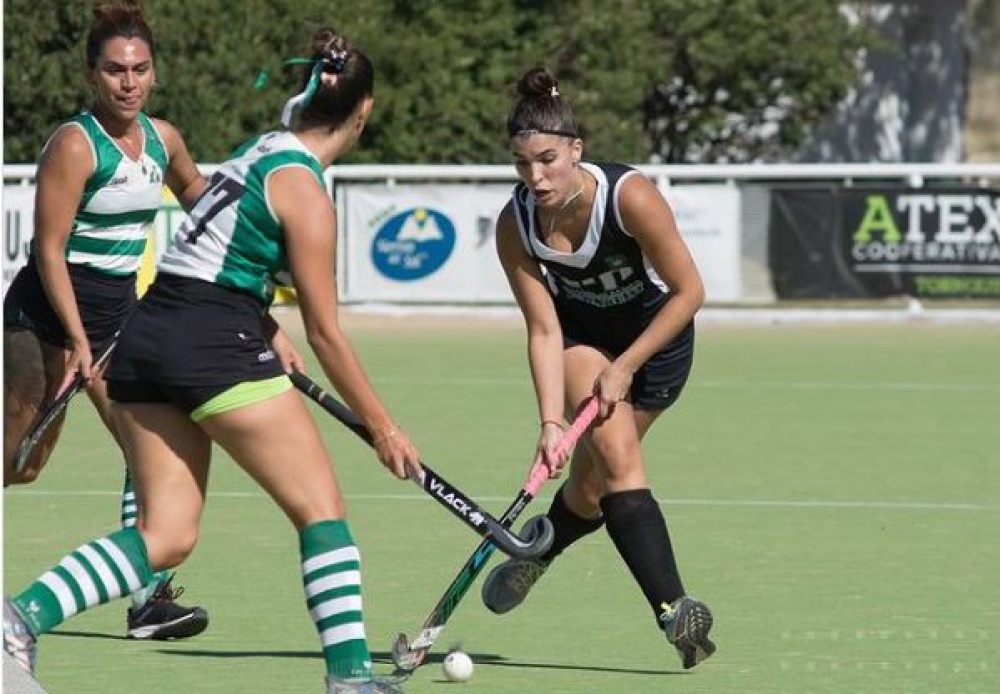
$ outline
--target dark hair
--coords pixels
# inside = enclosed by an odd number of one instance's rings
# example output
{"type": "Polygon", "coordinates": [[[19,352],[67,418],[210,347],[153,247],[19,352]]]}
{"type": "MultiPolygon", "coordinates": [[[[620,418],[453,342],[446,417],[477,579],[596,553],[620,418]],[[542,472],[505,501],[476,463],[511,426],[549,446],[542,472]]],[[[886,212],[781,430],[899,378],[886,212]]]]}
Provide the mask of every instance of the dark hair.
{"type": "Polygon", "coordinates": [[[516,99],[507,120],[507,131],[509,138],[520,134],[543,133],[561,135],[569,137],[580,137],[580,126],[572,106],[558,91],[558,83],[546,67],[539,65],[530,69],[523,74],[515,87],[516,99]]]}
{"type": "Polygon", "coordinates": [[[335,128],[344,123],[364,99],[374,94],[374,66],[369,58],[350,44],[347,39],[329,28],[322,28],[313,35],[311,61],[304,67],[300,90],[305,90],[317,62],[322,62],[324,74],[334,74],[338,78],[331,84],[322,80],[313,98],[298,116],[299,127],[327,125],[335,128]]]}
{"type": "Polygon", "coordinates": [[[120,0],[116,2],[102,2],[96,5],[93,10],[94,21],[87,37],[86,48],[86,59],[88,67],[94,68],[102,52],[104,44],[111,39],[118,37],[130,38],[140,38],[148,44],[151,55],[155,56],[155,46],[152,32],[142,16],[142,10],[139,0],[120,0]]]}

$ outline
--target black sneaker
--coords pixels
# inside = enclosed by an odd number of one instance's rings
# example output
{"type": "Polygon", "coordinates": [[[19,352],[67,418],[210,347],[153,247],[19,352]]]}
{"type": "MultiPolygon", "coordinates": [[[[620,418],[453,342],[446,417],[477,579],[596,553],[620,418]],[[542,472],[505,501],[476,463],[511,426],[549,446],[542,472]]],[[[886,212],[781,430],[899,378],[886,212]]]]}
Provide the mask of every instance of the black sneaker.
{"type": "Polygon", "coordinates": [[[505,614],[523,602],[531,588],[548,569],[549,564],[539,559],[524,559],[510,558],[496,566],[487,577],[482,586],[481,593],[484,605],[495,614],[505,614]]]}
{"type": "Polygon", "coordinates": [[[138,608],[129,608],[127,616],[127,637],[133,639],[146,639],[161,640],[187,638],[201,633],[208,625],[209,620],[207,612],[201,607],[185,607],[174,602],[183,592],[183,588],[172,589],[173,574],[168,579],[160,584],[148,600],[138,608]]]}
{"type": "Polygon", "coordinates": [[[692,668],[712,655],[716,650],[715,644],[708,638],[713,622],[713,617],[707,605],[696,599],[686,595],[669,604],[663,603],[664,611],[660,618],[667,639],[676,649],[686,670],[692,668]]]}

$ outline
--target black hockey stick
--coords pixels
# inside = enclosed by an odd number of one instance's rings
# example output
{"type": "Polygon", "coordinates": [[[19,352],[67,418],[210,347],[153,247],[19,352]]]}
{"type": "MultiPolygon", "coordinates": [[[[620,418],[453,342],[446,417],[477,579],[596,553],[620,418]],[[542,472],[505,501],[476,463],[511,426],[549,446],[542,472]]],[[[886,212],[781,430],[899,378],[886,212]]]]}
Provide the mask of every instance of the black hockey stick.
{"type": "MultiPolygon", "coordinates": [[[[419,667],[463,598],[484,568],[496,546],[487,538],[475,549],[436,604],[413,641],[406,638],[406,634],[399,634],[392,645],[392,660],[400,670],[410,672],[419,667]]],[[[510,527],[525,508],[537,494],[549,476],[549,469],[537,459],[516,498],[500,518],[500,524],[510,527]]],[[[592,396],[581,405],[572,423],[558,443],[556,450],[560,455],[568,453],[593,422],[600,408],[600,401],[592,396]]]]}
{"type": "MultiPolygon", "coordinates": [[[[481,536],[487,538],[508,555],[518,558],[533,558],[545,553],[551,546],[553,539],[553,531],[551,523],[545,516],[540,516],[526,523],[526,530],[523,537],[515,534],[485,511],[467,496],[423,463],[421,463],[421,472],[414,480],[423,490],[481,536]]],[[[353,411],[324,390],[305,374],[294,372],[289,376],[295,386],[368,444],[374,446],[373,436],[353,411]]]]}
{"type": "MultiPolygon", "coordinates": [[[[411,642],[403,632],[397,636],[392,647],[393,662],[399,670],[410,672],[420,666],[458,605],[486,565],[496,547],[488,538],[477,547],[455,577],[424,622],[417,636],[411,642]]],[[[510,527],[528,504],[536,495],[549,476],[549,469],[537,458],[523,486],[514,501],[499,519],[505,527],[510,527]]],[[[569,452],[593,422],[599,410],[599,400],[592,396],[581,405],[572,423],[557,444],[557,453],[561,455],[569,452]]]]}
{"type": "MultiPolygon", "coordinates": [[[[65,411],[72,398],[86,385],[81,373],[77,372],[69,383],[56,396],[46,409],[39,413],[19,444],[15,452],[12,465],[13,473],[18,474],[23,470],[37,445],[51,426],[65,411]]],[[[92,366],[93,371],[103,368],[117,343],[118,333],[116,333],[100,353],[92,366]]]]}

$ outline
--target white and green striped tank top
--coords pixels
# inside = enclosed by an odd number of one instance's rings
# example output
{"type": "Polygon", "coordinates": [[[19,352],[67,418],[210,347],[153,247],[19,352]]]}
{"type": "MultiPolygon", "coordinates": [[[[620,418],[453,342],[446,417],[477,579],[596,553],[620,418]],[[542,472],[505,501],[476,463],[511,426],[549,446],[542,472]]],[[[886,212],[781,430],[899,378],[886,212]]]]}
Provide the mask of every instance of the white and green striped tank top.
{"type": "Polygon", "coordinates": [[[90,112],[83,112],[61,127],[79,127],[90,143],[95,164],[94,172],[86,182],[67,243],[66,256],[68,263],[87,266],[104,274],[122,276],[136,273],[141,263],[146,241],[146,228],[154,219],[161,204],[164,175],[169,163],[166,147],[150,119],[142,112],[137,119],[143,134],[143,149],[138,161],[131,160],[90,112]]]}
{"type": "Polygon", "coordinates": [[[273,131],[255,138],[244,144],[212,177],[208,186],[176,233],[158,266],[158,272],[199,279],[250,293],[265,307],[273,301],[276,279],[288,270],[284,232],[267,198],[267,181],[272,172],[291,166],[300,166],[312,171],[321,186],[326,187],[320,163],[294,135],[286,131],[273,131]]]}

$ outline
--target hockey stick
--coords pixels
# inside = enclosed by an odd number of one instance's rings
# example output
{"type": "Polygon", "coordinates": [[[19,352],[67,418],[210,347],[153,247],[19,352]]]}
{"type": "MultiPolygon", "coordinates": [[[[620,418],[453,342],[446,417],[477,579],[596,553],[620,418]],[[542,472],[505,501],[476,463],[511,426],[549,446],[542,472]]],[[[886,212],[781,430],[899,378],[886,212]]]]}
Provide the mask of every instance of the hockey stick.
{"type": "MultiPolygon", "coordinates": [[[[554,534],[551,523],[546,517],[540,516],[528,522],[523,537],[515,534],[485,511],[467,496],[422,462],[420,474],[413,479],[424,491],[482,537],[488,538],[506,554],[519,558],[533,558],[545,553],[551,546],[554,534]]],[[[294,386],[370,445],[374,446],[373,436],[353,411],[325,391],[307,376],[299,372],[293,372],[290,376],[294,386]]]]}
{"type": "MultiPolygon", "coordinates": [[[[410,672],[420,666],[458,605],[487,563],[496,546],[488,538],[477,547],[446,590],[424,622],[418,635],[411,642],[403,632],[397,636],[392,647],[392,659],[399,670],[410,672]]],[[[509,528],[549,477],[549,470],[538,457],[533,465],[525,482],[514,501],[500,518],[500,523],[509,528]]],[[[599,411],[599,400],[592,396],[579,409],[571,425],[565,432],[555,448],[558,456],[568,452],[588,429],[599,411]]]]}
{"type": "MultiPolygon", "coordinates": [[[[81,373],[77,372],[70,381],[56,396],[46,409],[38,414],[32,425],[19,444],[15,452],[12,465],[13,472],[18,475],[27,463],[36,446],[51,426],[65,411],[72,398],[86,385],[81,373]]],[[[117,343],[118,333],[115,333],[92,366],[92,370],[99,370],[105,365],[117,343]]]]}

